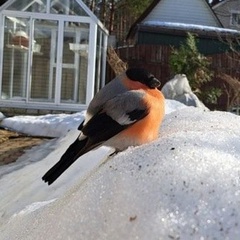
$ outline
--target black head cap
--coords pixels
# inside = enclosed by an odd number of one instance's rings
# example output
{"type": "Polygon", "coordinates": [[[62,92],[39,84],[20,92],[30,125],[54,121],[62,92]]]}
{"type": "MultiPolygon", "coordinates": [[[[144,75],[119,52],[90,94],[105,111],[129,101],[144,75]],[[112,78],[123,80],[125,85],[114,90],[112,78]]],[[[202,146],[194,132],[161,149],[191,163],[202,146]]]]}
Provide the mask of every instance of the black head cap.
{"type": "Polygon", "coordinates": [[[145,69],[141,68],[129,68],[126,72],[127,77],[133,81],[137,81],[142,83],[146,85],[147,86],[152,89],[155,88],[159,87],[161,84],[161,83],[158,79],[154,77],[154,75],[149,72],[145,69]]]}

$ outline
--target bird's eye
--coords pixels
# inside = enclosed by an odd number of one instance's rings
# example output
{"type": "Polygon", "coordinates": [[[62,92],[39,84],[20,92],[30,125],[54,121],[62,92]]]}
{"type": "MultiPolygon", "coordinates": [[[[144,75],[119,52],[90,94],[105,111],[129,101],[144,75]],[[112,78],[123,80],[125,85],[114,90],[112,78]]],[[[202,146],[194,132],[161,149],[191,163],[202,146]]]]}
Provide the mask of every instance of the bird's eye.
{"type": "Polygon", "coordinates": [[[155,88],[160,86],[161,84],[161,83],[158,79],[153,76],[150,78],[149,79],[148,86],[151,88],[155,88]]]}

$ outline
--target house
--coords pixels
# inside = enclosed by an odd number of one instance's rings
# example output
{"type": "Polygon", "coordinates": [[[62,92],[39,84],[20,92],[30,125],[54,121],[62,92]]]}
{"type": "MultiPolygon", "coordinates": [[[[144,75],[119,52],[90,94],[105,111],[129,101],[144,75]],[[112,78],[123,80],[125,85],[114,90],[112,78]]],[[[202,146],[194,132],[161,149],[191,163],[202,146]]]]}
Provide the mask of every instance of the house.
{"type": "Polygon", "coordinates": [[[107,45],[108,32],[103,25],[81,0],[34,0],[30,1],[14,0],[9,0],[0,7],[0,52],[0,108],[42,109],[65,111],[78,111],[86,108],[86,107],[94,95],[105,82],[106,51],[107,45]]]}
{"type": "Polygon", "coordinates": [[[161,80],[162,86],[176,74],[170,68],[169,62],[173,47],[176,48],[185,43],[187,34],[189,32],[197,36],[196,41],[197,47],[200,52],[208,57],[211,62],[210,69],[214,74],[211,82],[207,87],[221,88],[223,92],[216,105],[206,105],[211,109],[219,109],[224,110],[229,109],[226,98],[232,98],[232,96],[225,94],[226,85],[220,81],[216,76],[224,73],[234,78],[239,79],[240,73],[239,55],[230,48],[234,45],[230,46],[228,40],[233,40],[240,39],[240,30],[224,28],[224,26],[216,14],[211,7],[207,0],[153,0],[149,7],[143,13],[130,28],[127,37],[129,44],[116,49],[118,54],[123,61],[127,62],[129,67],[137,66],[146,68],[154,74],[157,78],[161,80]]]}
{"type": "Polygon", "coordinates": [[[221,22],[224,27],[225,28],[229,28],[233,29],[240,30],[240,1],[238,0],[225,0],[223,1],[222,1],[213,6],[213,10],[218,18],[221,22]]]}
{"type": "Polygon", "coordinates": [[[190,32],[198,36],[198,47],[200,51],[205,54],[212,54],[221,52],[225,52],[228,47],[226,44],[219,40],[219,38],[224,38],[230,36],[239,36],[240,32],[232,30],[223,29],[223,25],[211,7],[207,0],[154,0],[150,6],[146,10],[131,27],[127,36],[127,39],[134,41],[135,44],[152,44],[169,45],[177,47],[185,40],[186,33],[190,32]]]}

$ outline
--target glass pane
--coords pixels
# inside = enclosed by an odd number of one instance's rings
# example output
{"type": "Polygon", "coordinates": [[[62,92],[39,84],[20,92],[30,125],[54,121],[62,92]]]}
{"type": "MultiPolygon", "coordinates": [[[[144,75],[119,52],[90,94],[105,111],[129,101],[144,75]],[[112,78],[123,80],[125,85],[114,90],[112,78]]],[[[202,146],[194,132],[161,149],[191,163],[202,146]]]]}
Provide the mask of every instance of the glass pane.
{"type": "Polygon", "coordinates": [[[62,73],[62,83],[61,94],[62,102],[67,102],[71,103],[74,102],[74,97],[75,79],[75,69],[63,68],[62,73]]]}
{"type": "Polygon", "coordinates": [[[35,12],[46,13],[46,10],[47,0],[21,0],[23,1],[17,0],[19,1],[16,1],[6,9],[10,10],[25,11],[31,12],[35,12]]]}
{"type": "Polygon", "coordinates": [[[69,1],[63,0],[54,0],[53,2],[52,0],[50,12],[56,14],[72,15],[83,16],[88,16],[88,15],[82,8],[75,0],[67,0],[69,1]]]}
{"type": "Polygon", "coordinates": [[[54,59],[56,59],[57,47],[57,33],[58,23],[57,21],[41,20],[34,20],[34,38],[33,45],[32,68],[31,91],[30,96],[31,100],[37,101],[41,100],[42,101],[54,102],[55,92],[55,88],[56,70],[55,72],[56,64],[54,59]]]}
{"type": "Polygon", "coordinates": [[[102,32],[98,27],[97,36],[97,44],[96,59],[95,76],[95,86],[94,90],[95,94],[99,91],[100,87],[101,77],[101,67],[102,61],[101,63],[102,49],[102,32]]]}
{"type": "Polygon", "coordinates": [[[104,40],[104,32],[100,29],[102,28],[98,28],[97,35],[97,49],[96,55],[95,80],[94,93],[96,94],[105,83],[104,74],[102,74],[106,71],[105,67],[105,63],[106,59],[104,58],[105,54],[104,55],[106,47],[105,44],[106,44],[104,40]]]}
{"type": "Polygon", "coordinates": [[[13,98],[18,99],[26,99],[27,81],[28,73],[27,75],[28,65],[29,37],[29,19],[25,18],[5,17],[4,36],[3,62],[2,88],[3,94],[8,100],[13,98]]]}
{"type": "Polygon", "coordinates": [[[64,46],[63,52],[63,56],[61,93],[61,102],[70,103],[76,103],[85,104],[86,100],[86,83],[87,79],[88,59],[88,51],[89,29],[89,24],[84,24],[77,28],[77,23],[72,23],[66,22],[64,27],[63,48],[64,46]]]}

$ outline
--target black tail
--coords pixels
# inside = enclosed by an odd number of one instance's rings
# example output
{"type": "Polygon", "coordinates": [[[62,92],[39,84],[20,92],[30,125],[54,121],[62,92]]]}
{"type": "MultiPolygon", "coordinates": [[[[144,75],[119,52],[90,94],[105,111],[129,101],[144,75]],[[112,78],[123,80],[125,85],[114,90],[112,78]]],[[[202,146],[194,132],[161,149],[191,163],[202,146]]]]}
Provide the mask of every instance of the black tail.
{"type": "Polygon", "coordinates": [[[83,140],[79,141],[78,137],[69,147],[58,162],[42,177],[42,180],[48,183],[48,185],[52,184],[68,167],[74,163],[81,154],[80,153],[81,151],[85,146],[87,142],[87,138],[83,140]]]}

